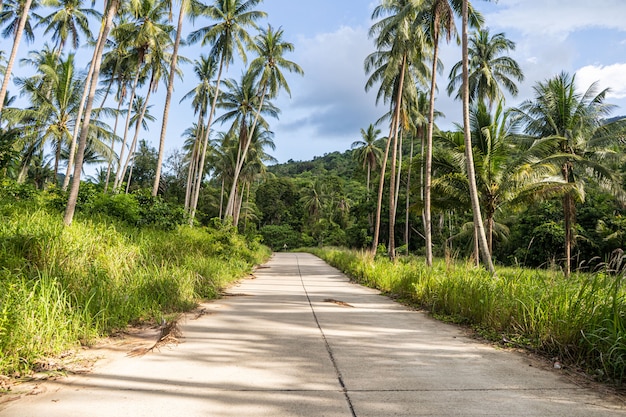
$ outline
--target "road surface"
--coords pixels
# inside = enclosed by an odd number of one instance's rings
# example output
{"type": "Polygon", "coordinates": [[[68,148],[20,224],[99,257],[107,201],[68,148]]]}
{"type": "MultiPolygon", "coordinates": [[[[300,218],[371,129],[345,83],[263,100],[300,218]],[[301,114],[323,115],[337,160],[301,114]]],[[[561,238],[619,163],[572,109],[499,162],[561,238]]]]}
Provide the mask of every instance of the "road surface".
{"type": "Polygon", "coordinates": [[[181,320],[182,344],[166,346],[142,356],[120,356],[96,366],[92,373],[46,382],[42,393],[0,405],[0,417],[175,417],[250,417],[313,416],[317,417],[452,416],[558,416],[578,417],[626,416],[623,404],[571,383],[558,370],[542,369],[522,354],[495,349],[466,337],[459,328],[435,321],[422,312],[412,311],[369,289],[353,284],[341,273],[309,254],[278,253],[251,278],[228,290],[231,296],[201,306],[206,314],[181,320]]]}

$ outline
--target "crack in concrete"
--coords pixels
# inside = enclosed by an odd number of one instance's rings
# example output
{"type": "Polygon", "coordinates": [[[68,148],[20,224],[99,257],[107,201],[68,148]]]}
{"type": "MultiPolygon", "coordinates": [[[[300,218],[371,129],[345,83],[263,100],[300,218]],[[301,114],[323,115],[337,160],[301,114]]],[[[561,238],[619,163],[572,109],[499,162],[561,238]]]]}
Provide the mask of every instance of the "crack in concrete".
{"type": "Polygon", "coordinates": [[[348,390],[344,382],[343,377],[335,359],[332,349],[321,326],[309,295],[305,285],[301,270],[298,256],[296,254],[296,262],[301,283],[314,319],[319,330],[330,358],[330,360],[335,370],[337,378],[351,413],[352,417],[357,417],[352,401],[349,395],[348,390]]]}

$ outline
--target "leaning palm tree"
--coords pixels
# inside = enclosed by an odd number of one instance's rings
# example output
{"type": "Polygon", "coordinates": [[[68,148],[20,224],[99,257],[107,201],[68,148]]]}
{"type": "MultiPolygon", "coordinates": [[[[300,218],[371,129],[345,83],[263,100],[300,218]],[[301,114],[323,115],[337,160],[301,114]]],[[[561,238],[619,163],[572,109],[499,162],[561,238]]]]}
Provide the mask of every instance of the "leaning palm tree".
{"type": "MultiPolygon", "coordinates": [[[[522,82],[524,78],[523,72],[517,62],[506,54],[515,49],[515,43],[505,37],[505,33],[498,33],[490,37],[489,29],[482,29],[473,33],[469,40],[468,52],[469,56],[469,85],[470,103],[479,100],[487,100],[489,109],[504,97],[503,89],[513,96],[518,95],[518,88],[515,82],[522,82]]],[[[460,100],[462,92],[460,88],[462,84],[462,64],[460,61],[451,68],[447,90],[449,96],[458,89],[456,98],[460,100]]]]}
{"type": "Polygon", "coordinates": [[[282,71],[284,70],[303,75],[303,71],[300,66],[284,57],[285,53],[294,50],[293,44],[283,40],[283,29],[274,30],[270,24],[267,29],[262,29],[255,39],[254,49],[260,55],[250,64],[250,73],[259,78],[259,101],[254,118],[247,134],[247,139],[244,144],[239,143],[242,151],[237,163],[226,209],[226,216],[233,216],[235,192],[239,175],[246,160],[251,141],[265,103],[266,99],[271,99],[276,97],[282,88],[290,95],[290,90],[282,71]]]}
{"type": "Polygon", "coordinates": [[[190,223],[193,224],[199,196],[200,186],[202,181],[204,162],[206,158],[211,127],[218,99],[223,70],[228,68],[229,64],[234,61],[235,49],[246,63],[246,46],[251,44],[252,40],[246,29],[257,27],[255,21],[266,16],[265,12],[253,10],[255,6],[259,4],[262,0],[214,0],[213,4],[204,9],[203,14],[216,22],[193,32],[188,37],[188,43],[195,43],[201,41],[202,46],[211,45],[211,56],[219,57],[219,66],[211,108],[208,117],[207,127],[204,133],[203,143],[200,155],[200,160],[198,178],[191,204],[190,213],[190,223]]]}
{"type": "Polygon", "coordinates": [[[584,197],[584,187],[587,180],[594,179],[617,195],[623,194],[617,175],[608,168],[607,161],[618,156],[613,147],[617,139],[626,137],[626,129],[623,120],[606,124],[605,119],[615,107],[604,102],[609,89],[598,91],[597,83],[592,84],[584,93],[579,93],[575,81],[575,77],[563,72],[544,82],[538,82],[534,88],[535,98],[523,102],[517,110],[525,126],[525,131],[532,136],[551,145],[552,155],[543,160],[556,166],[561,174],[561,193],[563,200],[565,239],[565,275],[569,276],[571,269],[571,251],[576,242],[574,232],[576,208],[575,203],[584,197]]]}
{"type": "Polygon", "coordinates": [[[74,169],[73,179],[64,216],[64,224],[68,226],[72,223],[77,201],[83,162],[89,131],[89,124],[97,87],[105,42],[107,38],[115,16],[119,8],[121,0],[107,0],[105,11],[101,24],[101,28],[92,59],[90,65],[90,71],[91,75],[88,86],[84,89],[88,91],[85,109],[85,116],[82,122],[80,136],[74,169]]]}
{"type": "Polygon", "coordinates": [[[352,143],[351,147],[355,152],[355,157],[362,163],[363,167],[367,169],[367,175],[366,186],[369,200],[370,186],[370,178],[372,169],[375,169],[380,162],[382,155],[382,150],[377,146],[376,142],[380,139],[379,137],[381,130],[376,128],[374,124],[370,124],[367,129],[361,129],[361,134],[362,140],[357,140],[352,143]]]}
{"type": "Polygon", "coordinates": [[[12,70],[17,54],[22,35],[26,35],[27,40],[31,41],[35,40],[32,28],[28,20],[30,10],[39,6],[37,0],[8,0],[3,2],[3,6],[0,12],[0,25],[7,25],[2,33],[3,37],[13,36],[13,46],[7,64],[4,75],[2,86],[0,90],[0,116],[2,112],[10,78],[12,74],[12,70]]]}

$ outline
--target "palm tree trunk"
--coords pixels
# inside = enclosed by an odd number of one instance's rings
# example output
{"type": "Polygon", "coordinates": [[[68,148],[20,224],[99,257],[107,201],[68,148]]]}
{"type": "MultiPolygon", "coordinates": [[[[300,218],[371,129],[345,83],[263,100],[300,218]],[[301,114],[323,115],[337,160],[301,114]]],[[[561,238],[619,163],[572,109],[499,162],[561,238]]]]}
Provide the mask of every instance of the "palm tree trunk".
{"type": "Polygon", "coordinates": [[[5,98],[7,93],[9,81],[10,81],[12,70],[15,60],[23,32],[27,21],[32,0],[26,0],[18,25],[15,35],[11,53],[7,65],[1,90],[0,91],[0,115],[2,112],[5,98]]]}
{"type": "Polygon", "coordinates": [[[140,70],[141,69],[137,68],[137,73],[135,74],[135,78],[133,82],[133,86],[131,90],[131,94],[129,98],[129,102],[128,109],[125,122],[124,133],[117,167],[116,178],[114,184],[114,190],[118,189],[121,184],[123,180],[122,169],[122,164],[124,157],[128,136],[128,132],[130,128],[130,120],[132,116],[132,110],[133,102],[135,98],[137,88],[140,75],[140,70]]]}
{"type": "Polygon", "coordinates": [[[410,153],[408,170],[407,174],[406,195],[405,218],[405,243],[407,250],[407,254],[409,250],[410,232],[409,218],[410,219],[409,213],[410,205],[410,190],[412,170],[413,157],[414,147],[414,139],[415,138],[411,137],[410,153]]]}
{"type": "Polygon", "coordinates": [[[388,254],[391,260],[395,260],[395,231],[396,209],[396,200],[395,196],[396,188],[395,181],[398,146],[398,136],[400,121],[400,116],[402,104],[402,97],[407,60],[406,54],[405,54],[401,65],[400,76],[400,81],[396,101],[395,112],[393,120],[393,142],[391,162],[390,183],[389,214],[389,231],[388,254]]]}
{"type": "Polygon", "coordinates": [[[141,126],[147,109],[152,90],[156,87],[154,86],[155,82],[154,73],[153,71],[150,84],[147,92],[146,97],[144,104],[140,110],[139,116],[136,122],[135,130],[129,153],[122,171],[120,179],[118,186],[122,183],[131,160],[135,151],[141,126]]]}
{"type": "Polygon", "coordinates": [[[258,108],[256,112],[254,120],[247,136],[245,146],[237,164],[235,170],[233,177],[233,183],[226,208],[225,217],[231,216],[235,215],[233,210],[234,204],[235,192],[241,171],[245,162],[252,138],[257,125],[267,92],[267,85],[263,85],[262,90],[263,91],[258,108]]]}
{"type": "Polygon", "coordinates": [[[399,150],[398,161],[398,167],[396,180],[395,201],[395,208],[397,213],[397,209],[399,202],[399,193],[401,182],[401,175],[403,163],[403,156],[402,152],[403,146],[403,132],[404,131],[400,130],[399,135],[398,152],[399,150]]]}
{"type": "Polygon", "coordinates": [[[392,141],[393,127],[393,123],[390,128],[390,133],[387,142],[384,156],[383,160],[381,164],[381,177],[379,181],[376,216],[374,224],[374,235],[372,243],[372,252],[375,254],[377,250],[380,232],[380,228],[382,205],[382,200],[384,188],[385,176],[387,162],[389,155],[390,146],[392,141]]]}
{"type": "Polygon", "coordinates": [[[190,210],[190,225],[193,225],[193,219],[194,221],[203,175],[203,170],[208,147],[208,143],[210,134],[212,121],[216,108],[224,62],[224,56],[221,56],[220,62],[213,100],[206,128],[206,132],[204,132],[203,148],[200,155],[200,162],[197,171],[197,180],[193,195],[192,204],[190,210]]]}
{"type": "Polygon", "coordinates": [[[72,171],[75,160],[76,148],[79,133],[82,125],[82,121],[86,102],[88,98],[89,92],[88,86],[90,85],[94,70],[94,66],[90,65],[85,82],[85,86],[78,109],[77,115],[68,157],[68,164],[62,188],[66,192],[70,182],[70,175],[72,171]]]}
{"type": "Polygon", "coordinates": [[[85,149],[86,147],[92,108],[98,84],[98,81],[105,41],[108,35],[119,6],[120,0],[108,0],[106,18],[104,19],[91,63],[94,67],[92,76],[90,80],[90,85],[88,98],[86,104],[84,121],[83,121],[74,170],[74,174],[64,218],[64,224],[68,226],[72,223],[77,201],[85,149]]]}
{"type": "Polygon", "coordinates": [[[197,161],[199,156],[200,140],[203,136],[203,125],[202,114],[199,117],[198,129],[199,129],[195,138],[190,158],[189,163],[186,186],[185,201],[185,210],[189,213],[191,196],[193,195],[194,184],[196,183],[195,179],[195,175],[197,170],[197,161]]]}
{"type": "Polygon", "coordinates": [[[158,192],[164,154],[165,142],[171,99],[173,93],[174,81],[176,70],[178,53],[181,37],[184,15],[184,8],[187,1],[181,0],[179,15],[178,19],[176,37],[172,54],[170,71],[167,89],[162,122],[162,126],[160,135],[158,157],[154,183],[152,191],[152,196],[156,196],[158,192]]]}
{"type": "Polygon", "coordinates": [[[489,251],[482,219],[475,174],[470,127],[469,112],[469,98],[468,43],[468,0],[463,0],[462,35],[462,52],[463,74],[463,107],[465,147],[468,181],[469,181],[471,204],[473,213],[474,223],[478,236],[479,245],[484,264],[490,273],[495,274],[495,269],[489,251]]]}
{"type": "Polygon", "coordinates": [[[221,219],[222,219],[223,211],[223,205],[225,186],[225,180],[223,176],[222,175],[221,185],[220,198],[219,217],[221,219]]]}
{"type": "Polygon", "coordinates": [[[432,234],[431,199],[432,171],[433,138],[434,124],[435,98],[436,86],[437,63],[439,48],[439,37],[435,34],[434,45],[430,92],[429,109],[428,128],[425,146],[424,181],[423,193],[424,209],[423,215],[426,257],[426,263],[429,267],[433,265],[432,234]]]}
{"type": "Polygon", "coordinates": [[[119,119],[119,115],[122,103],[121,98],[118,103],[115,119],[112,139],[111,140],[111,154],[108,165],[107,170],[104,192],[107,193],[110,180],[110,176],[112,168],[113,160],[115,154],[114,149],[115,143],[115,139],[117,131],[118,123],[119,119]]]}
{"type": "Polygon", "coordinates": [[[564,272],[567,279],[571,274],[571,252],[573,237],[572,229],[574,213],[574,205],[572,196],[570,193],[566,193],[563,199],[564,216],[565,236],[565,268],[564,272]]]}

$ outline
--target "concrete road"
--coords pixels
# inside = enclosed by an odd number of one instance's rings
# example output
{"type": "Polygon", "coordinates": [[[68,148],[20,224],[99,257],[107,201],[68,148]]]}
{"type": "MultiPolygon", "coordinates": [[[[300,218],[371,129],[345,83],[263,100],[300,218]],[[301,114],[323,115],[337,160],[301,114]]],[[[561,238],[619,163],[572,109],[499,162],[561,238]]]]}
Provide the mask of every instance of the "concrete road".
{"type": "Polygon", "coordinates": [[[208,314],[198,318],[190,316],[181,323],[183,343],[138,357],[123,356],[98,366],[88,375],[47,382],[45,392],[5,404],[1,417],[110,417],[114,416],[151,417],[191,417],[324,416],[331,417],[432,416],[626,416],[626,407],[568,382],[559,371],[539,369],[522,355],[495,349],[466,338],[458,328],[434,321],[423,313],[408,310],[374,291],[350,283],[346,277],[311,255],[279,253],[255,273],[256,277],[230,289],[231,296],[203,306],[208,314]]]}

